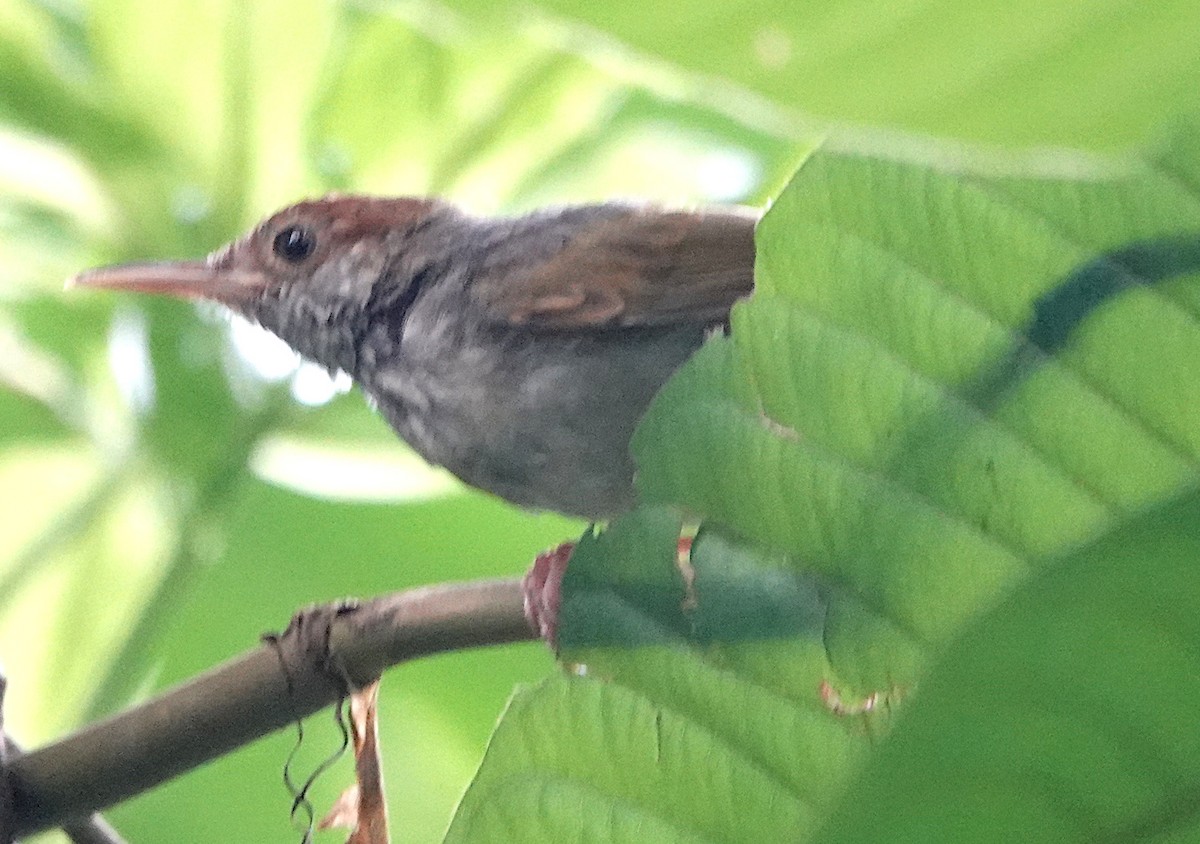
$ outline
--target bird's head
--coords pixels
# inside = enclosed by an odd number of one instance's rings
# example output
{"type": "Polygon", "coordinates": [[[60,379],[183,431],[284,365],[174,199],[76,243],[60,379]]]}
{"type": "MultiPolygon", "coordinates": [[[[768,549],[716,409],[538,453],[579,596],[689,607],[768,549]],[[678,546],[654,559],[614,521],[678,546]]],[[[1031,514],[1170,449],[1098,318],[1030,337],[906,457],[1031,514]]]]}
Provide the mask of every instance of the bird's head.
{"type": "Polygon", "coordinates": [[[393,297],[412,280],[405,259],[413,236],[440,206],[435,200],[335,195],[294,204],[272,215],[240,239],[221,248],[201,260],[131,263],[89,270],[71,279],[68,284],[214,301],[224,305],[274,332],[300,353],[332,369],[339,368],[353,372],[356,337],[371,301],[383,285],[393,297]]]}

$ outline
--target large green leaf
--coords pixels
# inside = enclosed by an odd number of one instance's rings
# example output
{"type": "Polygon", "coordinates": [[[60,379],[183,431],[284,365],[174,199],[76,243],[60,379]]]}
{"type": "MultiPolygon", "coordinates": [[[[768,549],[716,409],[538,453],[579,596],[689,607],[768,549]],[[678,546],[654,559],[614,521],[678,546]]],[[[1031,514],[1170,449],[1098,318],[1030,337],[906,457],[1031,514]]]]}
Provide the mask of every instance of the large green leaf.
{"type": "Polygon", "coordinates": [[[1200,736],[1195,729],[1195,701],[1200,693],[1200,497],[1191,491],[1052,564],[962,635],[933,671],[887,743],[816,839],[823,842],[877,841],[882,828],[893,842],[961,841],[998,842],[1196,841],[1200,833],[1195,800],[1200,791],[1200,736]]]}
{"type": "Polygon", "coordinates": [[[1110,529],[1133,513],[1195,483],[1200,436],[1200,326],[1195,305],[1200,272],[1200,160],[1190,131],[1145,160],[965,161],[947,151],[907,160],[829,146],[811,155],[758,228],[757,293],[734,310],[731,336],[710,342],[661,393],[634,441],[645,508],[582,543],[564,582],[561,641],[565,660],[584,665],[586,678],[554,682],[518,697],[451,829],[451,840],[489,840],[500,833],[536,841],[605,827],[619,840],[635,840],[638,818],[651,817],[683,841],[696,832],[711,841],[806,839],[812,835],[898,704],[916,689],[928,666],[969,620],[1062,552],[1110,529]],[[683,577],[674,558],[683,525],[663,505],[680,508],[702,524],[683,577]],[[639,734],[639,723],[667,725],[690,742],[669,758],[659,733],[639,734]],[[585,719],[622,741],[579,740],[585,719]],[[723,825],[730,800],[747,812],[723,825]],[[752,799],[731,787],[751,782],[752,799]]]}
{"type": "MultiPolygon", "coordinates": [[[[581,0],[548,0],[515,6],[479,0],[449,0],[452,7],[501,26],[515,17],[603,63],[632,63],[629,73],[646,73],[635,59],[647,57],[691,73],[687,88],[730,112],[763,116],[766,106],[776,106],[772,118],[799,126],[820,119],[894,126],[1000,144],[1050,144],[1112,150],[1146,138],[1152,127],[1177,115],[1179,100],[1191,96],[1200,63],[1192,36],[1200,27],[1200,7],[1190,0],[1169,0],[1149,5],[1131,0],[1079,0],[1067,4],[1032,1],[960,3],[953,0],[833,0],[802,4],[787,0],[747,0],[733,9],[723,4],[691,4],[683,15],[677,6],[622,0],[600,4],[581,0]]],[[[677,74],[665,84],[679,86],[677,74]]]]}
{"type": "Polygon", "coordinates": [[[608,841],[776,841],[782,830],[809,829],[823,817],[864,746],[864,723],[832,719],[815,695],[824,663],[819,633],[824,609],[814,580],[781,568],[780,562],[712,535],[697,539],[693,553],[694,578],[687,589],[675,566],[681,522],[667,510],[645,509],[594,538],[586,536],[571,559],[562,614],[564,653],[580,663],[582,676],[553,680],[518,694],[492,740],[488,754],[450,829],[448,841],[516,840],[548,842],[592,837],[608,841]]]}
{"type": "Polygon", "coordinates": [[[648,499],[674,502],[739,535],[780,551],[830,581],[830,616],[825,635],[835,670],[859,692],[912,682],[911,654],[937,645],[1045,555],[1095,534],[1117,516],[1170,494],[1194,476],[1200,429],[1189,409],[1200,396],[1194,365],[1200,358],[1200,333],[1190,301],[1200,260],[1200,196],[1151,162],[1072,163],[1078,174],[1025,176],[937,167],[833,150],[816,154],[806,163],[760,227],[759,293],[735,312],[732,339],[710,346],[691,370],[667,389],[638,437],[641,488],[648,499]],[[858,657],[868,627],[871,652],[894,651],[897,661],[858,657]]]}

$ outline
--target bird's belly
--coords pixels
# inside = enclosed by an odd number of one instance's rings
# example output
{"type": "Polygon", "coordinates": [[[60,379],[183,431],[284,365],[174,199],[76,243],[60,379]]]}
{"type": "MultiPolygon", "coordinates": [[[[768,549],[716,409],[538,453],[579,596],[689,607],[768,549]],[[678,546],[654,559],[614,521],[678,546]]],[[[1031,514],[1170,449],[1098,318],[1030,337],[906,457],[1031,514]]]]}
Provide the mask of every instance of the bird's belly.
{"type": "Polygon", "coordinates": [[[626,344],[576,343],[523,355],[506,351],[507,366],[494,366],[495,350],[457,356],[457,366],[440,359],[437,372],[410,365],[378,371],[365,388],[392,427],[425,459],[443,466],[467,483],[527,508],[553,510],[590,519],[608,518],[632,507],[634,467],[628,445],[637,424],[658,389],[703,338],[698,330],[663,345],[661,334],[651,348],[640,348],[639,337],[626,344]]]}

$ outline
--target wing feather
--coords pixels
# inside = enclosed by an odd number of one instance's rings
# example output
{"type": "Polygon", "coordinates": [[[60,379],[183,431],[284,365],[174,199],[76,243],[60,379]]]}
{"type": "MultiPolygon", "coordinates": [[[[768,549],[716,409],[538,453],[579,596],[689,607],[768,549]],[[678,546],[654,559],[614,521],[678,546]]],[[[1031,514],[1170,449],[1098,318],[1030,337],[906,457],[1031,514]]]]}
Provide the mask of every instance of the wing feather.
{"type": "MultiPolygon", "coordinates": [[[[487,282],[476,286],[476,293],[497,321],[536,329],[559,330],[717,322],[725,320],[734,302],[752,292],[756,214],[740,210],[698,211],[664,210],[652,207],[597,206],[598,212],[559,226],[561,235],[547,251],[545,235],[527,250],[523,260],[512,260],[486,274],[487,282]]],[[[520,239],[534,237],[517,229],[513,246],[520,250],[520,239]]]]}

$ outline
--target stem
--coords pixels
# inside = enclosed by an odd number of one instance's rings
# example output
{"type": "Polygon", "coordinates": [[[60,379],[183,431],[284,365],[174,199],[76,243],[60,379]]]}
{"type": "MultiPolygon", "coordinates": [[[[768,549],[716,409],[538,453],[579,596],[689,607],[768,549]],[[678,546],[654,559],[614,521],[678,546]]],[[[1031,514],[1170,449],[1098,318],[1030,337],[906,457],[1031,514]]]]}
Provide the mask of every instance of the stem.
{"type": "Polygon", "coordinates": [[[113,805],[321,709],[346,694],[348,683],[358,688],[376,679],[385,668],[415,658],[441,652],[536,639],[525,618],[519,579],[432,586],[389,595],[358,605],[322,605],[297,614],[284,634],[266,638],[263,645],[160,696],[10,762],[15,832],[22,837],[113,805]]]}
{"type": "MultiPolygon", "coordinates": [[[[124,838],[107,821],[104,817],[98,814],[92,814],[86,817],[67,821],[62,824],[62,831],[73,844],[125,844],[124,838]]],[[[10,760],[24,754],[22,747],[9,736],[5,735],[4,740],[5,758],[10,760]]]]}

